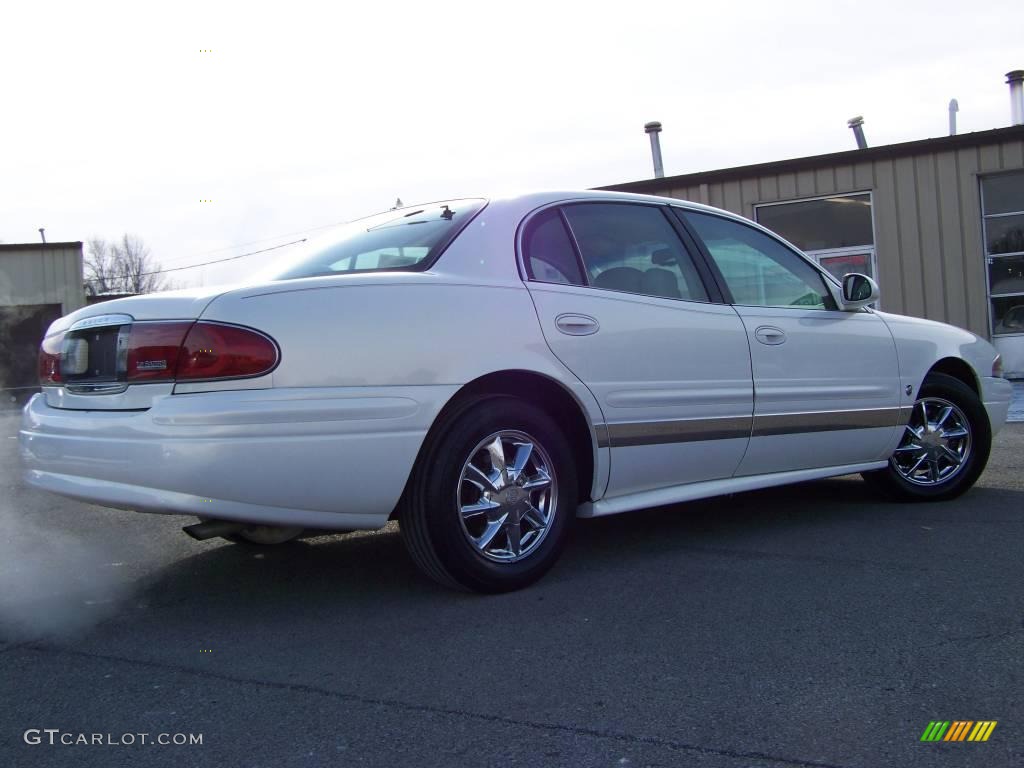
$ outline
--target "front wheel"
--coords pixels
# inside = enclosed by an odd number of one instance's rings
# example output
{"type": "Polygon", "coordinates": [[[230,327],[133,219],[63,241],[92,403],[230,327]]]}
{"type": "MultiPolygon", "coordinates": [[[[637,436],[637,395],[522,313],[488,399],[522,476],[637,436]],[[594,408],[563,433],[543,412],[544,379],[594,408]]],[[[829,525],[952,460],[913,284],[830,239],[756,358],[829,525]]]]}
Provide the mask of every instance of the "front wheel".
{"type": "Polygon", "coordinates": [[[563,550],[576,509],[577,483],[570,447],[561,430],[544,411],[520,399],[504,396],[482,397],[464,406],[436,430],[420,456],[401,506],[400,530],[407,549],[422,571],[441,584],[481,592],[503,592],[521,588],[537,580],[553,565],[563,550]]]}
{"type": "Polygon", "coordinates": [[[898,446],[890,458],[888,468],[863,474],[865,479],[901,500],[919,501],[952,499],[962,494],[972,486],[985,468],[991,448],[991,427],[985,408],[974,391],[958,379],[943,374],[933,373],[926,378],[898,446]]]}

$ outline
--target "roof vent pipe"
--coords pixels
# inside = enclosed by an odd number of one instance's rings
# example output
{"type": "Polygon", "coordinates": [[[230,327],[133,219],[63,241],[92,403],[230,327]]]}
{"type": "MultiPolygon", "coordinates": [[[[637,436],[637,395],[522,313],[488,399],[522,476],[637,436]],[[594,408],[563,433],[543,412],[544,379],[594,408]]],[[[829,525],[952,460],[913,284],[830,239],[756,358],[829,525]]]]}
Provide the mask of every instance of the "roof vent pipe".
{"type": "Polygon", "coordinates": [[[848,120],[848,125],[853,131],[857,144],[858,149],[866,149],[868,146],[863,130],[864,118],[861,116],[857,116],[848,120]]]}
{"type": "Polygon", "coordinates": [[[661,123],[657,121],[653,121],[645,124],[645,131],[650,137],[651,149],[655,178],[664,178],[664,173],[659,134],[662,129],[661,123]]]}
{"type": "Polygon", "coordinates": [[[957,114],[959,110],[958,100],[954,98],[949,103],[948,107],[949,115],[949,135],[952,136],[956,135],[957,131],[957,114]]]}
{"type": "Polygon", "coordinates": [[[1011,125],[1020,125],[1024,124],[1024,70],[1015,70],[1006,74],[1007,82],[1010,87],[1011,111],[1011,125]]]}

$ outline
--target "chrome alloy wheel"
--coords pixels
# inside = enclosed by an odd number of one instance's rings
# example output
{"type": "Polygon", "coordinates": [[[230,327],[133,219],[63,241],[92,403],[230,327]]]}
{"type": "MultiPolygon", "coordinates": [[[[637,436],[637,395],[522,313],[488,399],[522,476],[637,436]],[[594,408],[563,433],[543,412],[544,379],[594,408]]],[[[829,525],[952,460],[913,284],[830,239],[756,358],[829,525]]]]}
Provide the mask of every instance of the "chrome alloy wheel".
{"type": "Polygon", "coordinates": [[[952,479],[963,469],[971,452],[972,442],[970,423],[962,410],[954,404],[942,398],[929,397],[918,400],[914,405],[910,421],[906,427],[900,444],[890,460],[892,467],[906,480],[919,486],[934,486],[952,479]]]}
{"type": "Polygon", "coordinates": [[[463,532],[477,552],[487,559],[502,563],[514,562],[525,558],[537,549],[549,531],[557,510],[558,489],[550,458],[534,438],[520,431],[507,430],[491,434],[476,446],[463,466],[457,490],[457,500],[463,532]]]}

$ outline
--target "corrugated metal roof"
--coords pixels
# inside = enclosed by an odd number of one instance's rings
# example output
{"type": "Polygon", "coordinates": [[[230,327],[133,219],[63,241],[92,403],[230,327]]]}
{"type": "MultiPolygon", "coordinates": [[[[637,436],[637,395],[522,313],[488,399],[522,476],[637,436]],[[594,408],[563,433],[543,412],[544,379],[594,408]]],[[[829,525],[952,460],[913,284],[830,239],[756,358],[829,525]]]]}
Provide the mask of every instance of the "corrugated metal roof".
{"type": "Polygon", "coordinates": [[[646,179],[602,186],[595,189],[648,193],[664,192],[665,188],[680,187],[774,174],[812,169],[822,167],[900,158],[958,148],[985,145],[1024,138],[1024,125],[913,141],[819,155],[657,178],[646,179]]]}
{"type": "Polygon", "coordinates": [[[0,243],[0,252],[7,251],[23,251],[36,249],[41,250],[55,250],[67,248],[82,247],[82,241],[68,241],[66,242],[56,242],[8,243],[0,243]]]}

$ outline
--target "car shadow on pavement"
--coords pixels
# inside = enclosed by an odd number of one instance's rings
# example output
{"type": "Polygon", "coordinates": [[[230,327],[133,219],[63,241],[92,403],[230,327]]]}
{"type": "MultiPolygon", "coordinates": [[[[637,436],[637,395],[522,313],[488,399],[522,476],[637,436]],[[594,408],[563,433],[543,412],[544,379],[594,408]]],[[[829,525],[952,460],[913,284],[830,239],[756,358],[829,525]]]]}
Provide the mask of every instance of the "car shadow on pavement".
{"type": "MultiPolygon", "coordinates": [[[[231,544],[216,539],[196,545],[204,550],[174,563],[152,575],[147,588],[151,607],[178,600],[222,602],[226,608],[252,601],[267,610],[275,603],[334,606],[340,601],[376,603],[393,600],[449,603],[476,597],[441,588],[420,575],[405,552],[396,524],[376,532],[314,536],[274,547],[231,544]]],[[[847,524],[868,524],[890,518],[904,519],[908,513],[938,506],[897,504],[884,500],[857,478],[838,478],[640,511],[603,518],[578,520],[571,541],[559,564],[540,583],[558,582],[598,570],[636,571],[651,554],[704,546],[721,548],[741,539],[746,547],[761,534],[779,540],[793,529],[826,528],[847,524]]],[[[1007,492],[976,488],[971,495],[1007,492]]]]}

